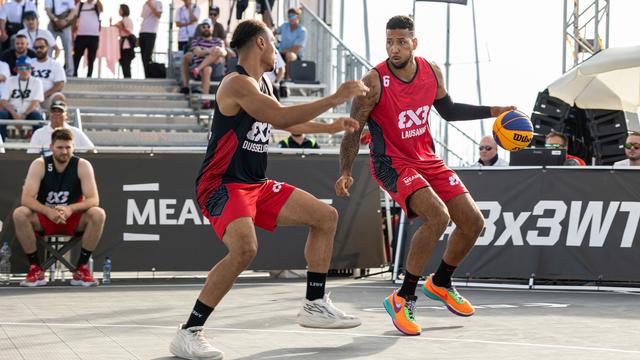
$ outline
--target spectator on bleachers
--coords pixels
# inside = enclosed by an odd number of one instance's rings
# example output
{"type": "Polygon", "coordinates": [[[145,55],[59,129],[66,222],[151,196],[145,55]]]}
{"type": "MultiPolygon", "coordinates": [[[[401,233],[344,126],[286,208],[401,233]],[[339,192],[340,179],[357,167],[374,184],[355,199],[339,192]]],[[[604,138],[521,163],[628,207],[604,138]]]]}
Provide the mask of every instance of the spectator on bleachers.
{"type": "MultiPolygon", "coordinates": [[[[212,24],[211,20],[207,18],[201,24],[202,36],[192,41],[191,46],[192,57],[190,69],[190,74],[193,79],[202,81],[202,93],[209,94],[211,79],[212,75],[216,79],[221,79],[224,68],[224,61],[226,57],[226,51],[222,39],[212,37],[212,24]]],[[[183,78],[183,86],[188,86],[189,75],[183,78]]],[[[210,104],[207,99],[204,103],[205,109],[210,104]]]]}
{"type": "MultiPolygon", "coordinates": [[[[280,54],[276,52],[276,58],[274,70],[265,74],[272,84],[274,89],[274,94],[279,101],[281,97],[287,97],[288,95],[286,92],[286,87],[283,86],[282,82],[284,81],[285,71],[285,64],[284,60],[280,54]]],[[[232,69],[227,69],[227,72],[234,70],[232,69]]]]}
{"type": "Polygon", "coordinates": [[[51,142],[51,136],[54,130],[58,128],[68,128],[73,134],[73,143],[75,151],[80,152],[95,151],[95,146],[85,133],[78,128],[67,123],[68,116],[66,103],[61,100],[57,100],[51,103],[50,109],[50,121],[48,125],[44,126],[33,133],[27,153],[40,153],[47,156],[51,153],[49,146],[51,142]]]}
{"type": "Polygon", "coordinates": [[[94,64],[99,45],[100,23],[100,15],[103,11],[103,6],[100,0],[88,0],[80,2],[77,6],[78,17],[77,18],[77,31],[74,44],[74,76],[78,77],[78,68],[82,57],[87,50],[87,77],[91,78],[94,64]]]}
{"type": "Polygon", "coordinates": [[[46,39],[42,38],[36,38],[34,47],[36,54],[36,58],[32,63],[33,68],[32,72],[32,76],[41,80],[42,84],[44,100],[42,104],[42,109],[46,111],[55,100],[65,100],[65,97],[62,93],[66,80],[66,75],[61,65],[56,61],[49,57],[48,44],[46,39]]]}
{"type": "Polygon", "coordinates": [[[213,5],[209,7],[208,16],[211,21],[212,25],[212,36],[221,39],[227,47],[227,42],[226,40],[227,36],[226,31],[223,24],[218,21],[220,13],[220,9],[217,5],[213,5]]]}
{"type": "MultiPolygon", "coordinates": [[[[0,119],[31,120],[43,120],[43,116],[40,112],[40,103],[44,100],[41,79],[31,77],[32,64],[32,60],[24,55],[18,58],[16,65],[19,75],[10,77],[7,81],[0,98],[0,103],[3,109],[0,112],[0,119]]],[[[0,135],[6,139],[6,125],[0,125],[0,135]]],[[[41,126],[33,126],[34,131],[41,126]]]]}
{"type": "Polygon", "coordinates": [[[507,166],[509,165],[507,161],[503,159],[499,158],[497,150],[497,144],[492,136],[485,136],[480,140],[479,147],[479,159],[476,163],[476,165],[483,166],[507,166]]]}
{"type": "Polygon", "coordinates": [[[286,76],[289,81],[290,78],[290,64],[295,61],[302,59],[304,52],[304,48],[306,43],[307,31],[300,23],[301,18],[301,10],[297,8],[290,8],[287,13],[288,15],[288,21],[283,24],[276,30],[280,37],[279,51],[286,62],[286,76]]]}
{"type": "Polygon", "coordinates": [[[24,28],[24,13],[31,11],[37,12],[36,4],[31,0],[15,0],[3,3],[0,13],[0,42],[2,42],[2,49],[5,50],[11,48],[11,38],[19,31],[24,28]]]}
{"type": "Polygon", "coordinates": [[[20,56],[35,57],[35,52],[28,48],[28,41],[26,36],[22,34],[17,34],[14,38],[14,48],[10,48],[2,52],[0,56],[0,61],[7,63],[11,72],[13,76],[17,75],[16,66],[16,61],[20,56]]]}
{"type": "Polygon", "coordinates": [[[6,83],[7,79],[8,79],[12,76],[10,71],[9,66],[6,62],[2,61],[0,61],[0,94],[2,93],[2,89],[3,89],[6,83]]]}
{"type": "Polygon", "coordinates": [[[275,0],[256,0],[256,13],[262,15],[262,21],[266,24],[269,29],[273,30],[274,26],[272,16],[275,0]]]}
{"type": "Polygon", "coordinates": [[[183,0],[184,5],[176,11],[175,20],[176,25],[179,29],[178,38],[178,50],[185,51],[185,48],[190,38],[194,37],[197,24],[200,14],[200,8],[196,3],[192,3],[192,0],[183,0]]]}
{"type": "Polygon", "coordinates": [[[640,166],[640,132],[631,132],[628,136],[624,145],[626,159],[614,163],[614,166],[618,167],[635,166],[640,166]]]}
{"type": "Polygon", "coordinates": [[[568,137],[561,133],[552,130],[545,138],[545,147],[550,148],[564,149],[567,150],[566,160],[563,165],[568,166],[586,166],[585,161],[579,157],[572,155],[568,154],[568,144],[569,142],[568,137]]]}
{"type": "Polygon", "coordinates": [[[43,29],[39,29],[39,22],[37,13],[32,11],[24,13],[25,23],[26,27],[18,32],[18,34],[22,34],[27,37],[28,45],[27,45],[29,49],[34,50],[33,47],[34,43],[37,38],[42,38],[46,39],[47,43],[50,44],[49,51],[49,56],[51,56],[55,50],[55,55],[52,57],[56,58],[59,56],[60,50],[56,44],[53,35],[47,30],[43,29]]]}
{"type": "Polygon", "coordinates": [[[135,56],[135,48],[136,42],[135,35],[133,35],[133,21],[129,18],[130,12],[128,5],[122,3],[119,8],[119,14],[123,19],[114,25],[119,29],[120,43],[120,51],[121,55],[119,61],[122,68],[124,78],[131,78],[131,63],[135,56]]]}
{"type": "Polygon", "coordinates": [[[56,38],[60,37],[65,54],[65,67],[67,76],[73,76],[74,72],[73,55],[73,44],[72,29],[73,21],[77,15],[77,10],[74,0],[45,0],[45,9],[50,21],[48,29],[54,37],[54,43],[56,38]]]}
{"type": "Polygon", "coordinates": [[[154,48],[159,21],[163,12],[162,3],[158,0],[146,0],[142,12],[141,16],[143,19],[140,29],[139,36],[139,42],[141,57],[145,74],[145,78],[150,78],[150,64],[152,61],[152,56],[154,48]]]}
{"type": "Polygon", "coordinates": [[[281,140],[278,144],[278,148],[297,148],[316,149],[320,148],[315,138],[308,138],[302,134],[291,134],[288,138],[281,140]]]}

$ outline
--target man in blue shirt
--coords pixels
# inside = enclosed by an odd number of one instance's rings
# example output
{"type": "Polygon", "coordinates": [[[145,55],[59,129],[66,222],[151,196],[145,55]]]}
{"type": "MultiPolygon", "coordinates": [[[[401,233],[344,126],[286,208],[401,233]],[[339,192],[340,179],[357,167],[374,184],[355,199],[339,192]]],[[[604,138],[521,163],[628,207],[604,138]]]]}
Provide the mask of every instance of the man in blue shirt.
{"type": "Polygon", "coordinates": [[[279,50],[286,63],[286,68],[285,73],[288,79],[290,72],[290,63],[302,58],[306,41],[307,31],[304,27],[299,24],[300,20],[301,10],[297,8],[290,8],[287,13],[288,15],[288,22],[281,25],[277,30],[277,32],[280,36],[280,43],[279,50]]]}

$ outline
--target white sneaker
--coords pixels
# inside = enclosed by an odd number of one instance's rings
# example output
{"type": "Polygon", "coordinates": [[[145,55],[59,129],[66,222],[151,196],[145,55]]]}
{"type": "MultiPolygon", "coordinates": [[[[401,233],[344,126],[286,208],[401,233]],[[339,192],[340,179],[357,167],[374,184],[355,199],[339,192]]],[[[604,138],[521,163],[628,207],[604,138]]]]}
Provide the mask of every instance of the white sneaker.
{"type": "Polygon", "coordinates": [[[330,299],[328,293],[321,299],[317,299],[313,301],[305,300],[302,308],[297,316],[297,323],[301,326],[314,328],[337,329],[343,329],[356,327],[362,324],[357,317],[347,314],[335,306],[330,299]]]}
{"type": "Polygon", "coordinates": [[[223,352],[210,345],[203,333],[203,327],[193,327],[186,329],[182,329],[182,324],[177,332],[177,333],[170,345],[170,351],[174,356],[185,359],[196,360],[204,359],[215,360],[223,359],[223,352]]]}

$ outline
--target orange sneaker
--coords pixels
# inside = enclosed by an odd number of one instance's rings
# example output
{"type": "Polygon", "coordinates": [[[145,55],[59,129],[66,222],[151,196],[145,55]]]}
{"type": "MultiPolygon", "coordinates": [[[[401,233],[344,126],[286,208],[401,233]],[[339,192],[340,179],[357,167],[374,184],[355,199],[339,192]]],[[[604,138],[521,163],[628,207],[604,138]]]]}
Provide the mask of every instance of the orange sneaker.
{"type": "Polygon", "coordinates": [[[393,323],[398,330],[404,334],[412,336],[420,335],[421,331],[421,326],[415,322],[415,303],[417,299],[417,296],[412,296],[406,299],[397,295],[397,290],[393,290],[395,291],[382,302],[386,310],[391,317],[393,323]]]}
{"type": "Polygon", "coordinates": [[[471,303],[461,295],[458,292],[455,287],[452,286],[447,288],[435,286],[432,281],[433,273],[427,279],[422,289],[424,294],[431,299],[443,302],[451,312],[457,315],[467,317],[474,314],[475,310],[471,303]]]}

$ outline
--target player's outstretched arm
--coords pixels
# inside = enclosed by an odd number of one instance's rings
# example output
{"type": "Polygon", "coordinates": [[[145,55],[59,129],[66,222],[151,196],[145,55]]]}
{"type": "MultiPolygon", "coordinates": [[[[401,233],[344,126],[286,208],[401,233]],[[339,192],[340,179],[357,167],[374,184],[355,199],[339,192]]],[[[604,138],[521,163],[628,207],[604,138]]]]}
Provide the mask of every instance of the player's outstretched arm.
{"type": "Polygon", "coordinates": [[[370,70],[363,79],[363,83],[370,89],[367,94],[354,98],[350,112],[351,118],[355,119],[360,125],[357,130],[344,136],[341,144],[340,155],[340,176],[335,185],[336,194],[339,196],[350,196],[348,190],[353,183],[352,173],[351,172],[352,166],[359,149],[360,136],[363,128],[379,99],[381,89],[378,72],[374,70],[370,70]]]}
{"type": "Polygon", "coordinates": [[[269,123],[278,128],[286,128],[312,120],[328,110],[347,101],[352,97],[367,94],[368,88],[360,81],[348,81],[342,84],[334,94],[309,103],[291,106],[283,106],[273,98],[260,92],[258,82],[246,76],[235,76],[230,77],[220,85],[217,95],[218,105],[223,114],[229,115],[238,113],[241,108],[257,120],[269,123]]]}
{"type": "Polygon", "coordinates": [[[473,120],[478,119],[482,119],[491,117],[495,117],[506,111],[515,110],[516,106],[492,106],[494,107],[472,105],[461,103],[454,103],[449,95],[445,86],[444,78],[441,69],[434,63],[430,63],[433,69],[437,79],[438,85],[434,107],[442,117],[444,119],[448,121],[473,120]]]}
{"type": "Polygon", "coordinates": [[[360,128],[359,122],[351,118],[345,117],[335,118],[334,123],[323,123],[311,121],[296,125],[284,129],[282,129],[292,133],[302,133],[311,134],[324,133],[333,134],[341,131],[345,131],[348,133],[354,132],[360,128]]]}

